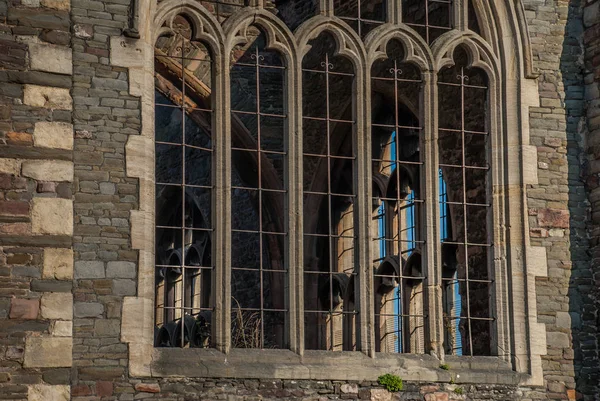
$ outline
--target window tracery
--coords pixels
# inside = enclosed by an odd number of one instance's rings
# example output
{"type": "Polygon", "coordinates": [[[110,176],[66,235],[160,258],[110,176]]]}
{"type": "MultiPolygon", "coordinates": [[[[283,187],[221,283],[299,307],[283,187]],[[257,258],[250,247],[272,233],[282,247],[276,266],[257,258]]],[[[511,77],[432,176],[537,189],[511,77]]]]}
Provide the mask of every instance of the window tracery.
{"type": "Polygon", "coordinates": [[[353,110],[355,102],[353,91],[355,75],[352,63],[344,57],[335,55],[336,41],[326,32],[311,42],[311,49],[303,59],[303,97],[304,245],[305,272],[304,283],[305,335],[306,349],[345,350],[355,350],[354,325],[357,312],[353,297],[356,272],[354,255],[355,245],[355,208],[356,198],[354,174],[354,165],[356,161],[353,138],[355,129],[353,110]]]}
{"type": "Polygon", "coordinates": [[[210,52],[202,43],[191,40],[191,27],[186,17],[180,16],[174,20],[172,31],[158,39],[155,50],[156,90],[155,104],[156,122],[155,132],[156,228],[156,346],[180,346],[205,347],[210,344],[210,330],[212,307],[212,281],[211,238],[213,229],[211,211],[213,183],[211,178],[213,146],[211,125],[212,121],[211,87],[212,63],[210,52]]]}
{"type": "Polygon", "coordinates": [[[460,47],[454,54],[455,65],[439,72],[440,117],[439,122],[439,147],[441,178],[444,182],[445,195],[440,200],[440,206],[448,215],[446,235],[442,239],[442,270],[444,309],[445,350],[448,354],[465,355],[489,355],[491,347],[491,337],[493,318],[491,306],[493,283],[490,269],[491,247],[489,220],[490,215],[488,144],[489,134],[486,115],[488,106],[487,80],[484,71],[469,67],[468,54],[460,47]]]}
{"type": "Polygon", "coordinates": [[[424,353],[425,313],[423,294],[424,273],[422,269],[421,250],[424,243],[421,232],[423,198],[420,185],[422,160],[420,155],[421,141],[421,74],[416,66],[404,62],[405,52],[400,43],[392,40],[387,47],[388,58],[374,62],[371,73],[372,78],[372,124],[371,139],[373,180],[375,184],[373,190],[373,211],[374,219],[372,252],[375,284],[375,318],[377,322],[375,332],[377,351],[415,353],[424,353]]]}
{"type": "MultiPolygon", "coordinates": [[[[156,346],[208,347],[224,341],[232,348],[268,348],[366,352],[364,338],[374,336],[373,351],[392,353],[496,355],[492,240],[489,216],[491,208],[489,162],[488,81],[481,69],[471,67],[470,52],[460,48],[454,55],[453,66],[441,69],[424,55],[431,51],[402,33],[408,28],[382,25],[390,19],[387,1],[329,2],[331,29],[310,38],[303,54],[299,43],[307,36],[305,23],[294,36],[283,28],[297,28],[318,9],[316,2],[264,2],[252,9],[232,1],[199,1],[224,27],[226,69],[214,71],[214,61],[223,55],[211,53],[207,44],[194,39],[197,28],[181,13],[169,25],[171,31],[160,36],[155,47],[156,91],[156,346]],[[226,106],[214,103],[213,82],[218,74],[226,74],[230,142],[226,144],[231,159],[225,167],[215,161],[215,113],[226,106]],[[215,209],[215,176],[217,168],[228,168],[231,176],[224,191],[230,203],[228,226],[210,212],[215,209]],[[230,264],[215,263],[213,234],[226,229],[230,236],[230,264]],[[431,73],[439,75],[439,113],[424,104],[431,73]],[[216,297],[215,269],[228,272],[225,299],[216,297]],[[442,294],[439,311],[428,287],[438,279],[442,294]],[[253,9],[253,23],[237,26],[230,21],[253,9]],[[303,214],[300,231],[288,230],[290,214],[303,214]],[[373,185],[361,204],[358,182],[363,179],[373,185]],[[292,39],[289,59],[280,51],[285,34],[292,39]],[[426,126],[437,116],[439,140],[434,144],[432,129],[426,126]],[[355,43],[345,24],[355,30],[367,43],[355,43]],[[289,250],[294,238],[302,248],[293,259],[289,250]],[[217,301],[229,305],[227,313],[215,314],[217,301]],[[223,325],[228,333],[215,338],[215,324],[223,325]],[[440,251],[441,259],[434,267],[429,254],[440,251]],[[365,295],[375,307],[371,317],[365,307],[365,295]],[[431,322],[437,319],[442,329],[438,339],[431,322]],[[368,148],[357,145],[362,138],[369,145],[370,154],[360,154],[368,148]],[[300,277],[297,288],[290,284],[296,271],[300,277]],[[295,118],[300,121],[297,132],[289,129],[295,118]],[[302,179],[295,179],[292,170],[302,170],[302,179]],[[290,203],[295,190],[302,202],[290,203]],[[293,11],[302,5],[304,12],[295,17],[293,11]],[[370,318],[374,332],[364,331],[370,318]],[[288,84],[297,78],[300,91],[288,84]],[[385,57],[371,55],[385,48],[385,57]],[[290,110],[289,93],[297,104],[290,110]],[[359,263],[361,254],[367,255],[367,263],[359,263]],[[439,155],[439,164],[432,159],[432,151],[439,155]],[[441,242],[430,234],[437,229],[441,242]],[[437,216],[426,203],[435,205],[437,216]],[[444,345],[436,350],[435,339],[444,345]],[[365,242],[359,235],[364,226],[365,242]]],[[[406,0],[401,2],[404,22],[431,44],[454,27],[451,0],[406,0]]]]}
{"type": "Polygon", "coordinates": [[[285,333],[287,295],[285,289],[287,266],[284,247],[286,232],[284,211],[286,202],[285,177],[286,142],[285,127],[286,120],[284,99],[286,67],[278,53],[267,49],[265,33],[252,26],[247,36],[250,42],[232,49],[231,86],[232,156],[232,282],[232,346],[240,348],[285,348],[287,343],[285,333]]]}

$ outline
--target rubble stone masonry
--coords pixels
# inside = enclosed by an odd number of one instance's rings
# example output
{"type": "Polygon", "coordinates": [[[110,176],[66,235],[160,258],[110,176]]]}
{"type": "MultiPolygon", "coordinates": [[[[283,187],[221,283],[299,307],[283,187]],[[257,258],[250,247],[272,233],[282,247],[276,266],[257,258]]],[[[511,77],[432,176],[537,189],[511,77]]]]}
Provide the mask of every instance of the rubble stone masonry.
{"type": "MultiPolygon", "coordinates": [[[[126,165],[126,145],[131,136],[139,136],[142,130],[142,106],[135,76],[128,68],[111,64],[111,42],[118,41],[128,26],[130,0],[0,0],[0,399],[47,401],[86,400],[321,400],[337,399],[360,400],[583,400],[600,400],[599,334],[600,282],[600,0],[514,0],[524,7],[532,44],[534,69],[539,73],[539,107],[530,108],[530,138],[537,151],[538,184],[528,186],[527,197],[531,245],[547,247],[549,277],[537,278],[538,321],[546,324],[546,333],[547,353],[543,358],[544,386],[534,387],[480,383],[470,384],[406,382],[404,391],[393,394],[372,381],[284,380],[174,378],[138,379],[129,373],[129,346],[121,333],[124,298],[138,295],[138,252],[132,237],[132,212],[139,208],[141,190],[138,177],[148,173],[126,165]]],[[[139,147],[129,153],[134,158],[139,147]]]]}

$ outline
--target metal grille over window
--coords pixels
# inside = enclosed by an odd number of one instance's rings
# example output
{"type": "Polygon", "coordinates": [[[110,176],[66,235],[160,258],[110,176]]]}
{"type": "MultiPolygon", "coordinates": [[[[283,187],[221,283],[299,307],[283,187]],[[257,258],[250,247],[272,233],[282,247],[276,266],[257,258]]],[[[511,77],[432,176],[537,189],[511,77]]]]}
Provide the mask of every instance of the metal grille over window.
{"type": "Polygon", "coordinates": [[[388,58],[374,62],[372,69],[372,169],[373,173],[372,228],[372,245],[376,326],[375,331],[376,351],[386,352],[423,353],[425,332],[424,297],[421,251],[424,243],[421,236],[421,218],[423,211],[423,201],[420,185],[422,163],[420,150],[421,146],[420,106],[421,100],[421,74],[416,66],[403,62],[404,52],[401,44],[393,41],[388,44],[388,58]]]}
{"type": "Polygon", "coordinates": [[[490,222],[491,215],[489,159],[489,134],[487,121],[488,97],[487,77],[483,71],[470,67],[467,53],[459,47],[454,55],[455,65],[439,72],[439,109],[440,207],[442,219],[442,265],[444,320],[444,345],[446,354],[461,355],[490,355],[494,320],[492,313],[492,302],[493,284],[491,269],[492,248],[490,222]]]}
{"type": "Polygon", "coordinates": [[[173,22],[171,31],[157,40],[155,51],[155,83],[156,91],[155,106],[156,242],[155,254],[156,306],[155,345],[161,347],[207,347],[211,346],[212,284],[211,236],[213,228],[211,215],[212,183],[212,157],[213,151],[211,93],[212,65],[210,53],[202,43],[191,40],[192,29],[184,16],[177,16],[173,22]]]}
{"type": "Polygon", "coordinates": [[[337,42],[328,34],[324,33],[310,43],[312,47],[303,60],[303,155],[304,221],[304,273],[305,349],[318,349],[335,351],[356,350],[356,318],[357,313],[355,287],[357,283],[355,265],[355,202],[356,198],[354,172],[356,158],[354,146],[355,117],[353,113],[354,70],[351,62],[340,56],[334,56],[337,42]]]}
{"type": "Polygon", "coordinates": [[[232,171],[232,275],[231,283],[232,303],[232,348],[286,348],[287,296],[287,264],[285,260],[286,224],[286,133],[286,114],[284,96],[286,85],[286,68],[279,54],[266,48],[266,35],[255,27],[250,27],[248,33],[249,43],[235,47],[232,52],[233,65],[231,71],[232,171]]]}
{"type": "Polygon", "coordinates": [[[452,0],[402,0],[402,7],[403,22],[415,29],[428,43],[432,43],[436,39],[444,33],[451,30],[453,17],[452,12],[452,0]]]}
{"type": "Polygon", "coordinates": [[[372,30],[378,26],[386,22],[386,0],[334,0],[334,14],[349,24],[363,38],[372,30]]]}

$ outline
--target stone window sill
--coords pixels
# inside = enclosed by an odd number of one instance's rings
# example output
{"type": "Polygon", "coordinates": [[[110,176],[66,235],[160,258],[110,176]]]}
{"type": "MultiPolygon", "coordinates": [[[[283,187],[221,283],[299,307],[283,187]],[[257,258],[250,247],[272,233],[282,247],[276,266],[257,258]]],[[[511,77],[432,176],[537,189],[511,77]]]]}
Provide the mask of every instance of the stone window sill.
{"type": "Polygon", "coordinates": [[[270,379],[375,381],[382,374],[393,373],[408,381],[454,383],[460,384],[475,383],[518,385],[530,377],[513,371],[508,363],[496,357],[447,357],[445,363],[449,366],[448,370],[440,369],[440,360],[429,355],[403,355],[378,353],[374,359],[360,352],[342,352],[306,351],[302,356],[288,350],[270,350],[234,349],[227,355],[213,349],[154,348],[151,369],[152,377],[197,377],[270,379]]]}

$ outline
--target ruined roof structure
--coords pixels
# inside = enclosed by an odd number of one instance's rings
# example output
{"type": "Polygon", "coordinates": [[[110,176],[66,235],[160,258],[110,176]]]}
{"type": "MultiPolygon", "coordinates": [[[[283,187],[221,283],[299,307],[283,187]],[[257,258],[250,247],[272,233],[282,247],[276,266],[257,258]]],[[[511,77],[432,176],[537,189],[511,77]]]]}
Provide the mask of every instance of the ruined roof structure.
{"type": "Polygon", "coordinates": [[[336,400],[421,401],[600,400],[600,241],[600,0],[0,0],[0,399],[39,401],[139,400],[316,401],[336,400]],[[397,388],[378,379],[385,375],[397,388]]]}

